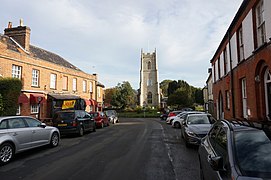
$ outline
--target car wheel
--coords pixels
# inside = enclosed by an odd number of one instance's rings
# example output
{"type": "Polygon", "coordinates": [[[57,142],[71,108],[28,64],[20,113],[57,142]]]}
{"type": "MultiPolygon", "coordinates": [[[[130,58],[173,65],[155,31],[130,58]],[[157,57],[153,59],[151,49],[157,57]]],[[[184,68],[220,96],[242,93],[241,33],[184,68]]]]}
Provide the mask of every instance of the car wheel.
{"type": "Polygon", "coordinates": [[[92,132],[96,132],[96,126],[94,124],[92,132]]]}
{"type": "Polygon", "coordinates": [[[175,122],[174,125],[175,126],[173,127],[180,128],[180,123],[179,122],[175,122]]]}
{"type": "Polygon", "coordinates": [[[79,136],[83,136],[84,134],[84,130],[82,126],[80,126],[78,134],[79,136]]]}
{"type": "Polygon", "coordinates": [[[9,143],[5,143],[1,145],[0,148],[0,165],[3,165],[8,163],[12,159],[14,155],[14,151],[15,151],[13,146],[9,143]]]}
{"type": "Polygon", "coordinates": [[[56,132],[55,131],[52,135],[50,142],[51,147],[55,147],[58,146],[59,142],[59,134],[56,132]]]}

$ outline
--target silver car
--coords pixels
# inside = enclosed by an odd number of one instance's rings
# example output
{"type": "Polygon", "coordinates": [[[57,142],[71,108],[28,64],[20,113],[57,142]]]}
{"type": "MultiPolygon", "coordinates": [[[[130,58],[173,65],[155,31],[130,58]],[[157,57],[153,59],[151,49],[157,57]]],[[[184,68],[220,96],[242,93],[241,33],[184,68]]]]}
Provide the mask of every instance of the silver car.
{"type": "Polygon", "coordinates": [[[3,165],[9,162],[13,158],[14,154],[30,149],[41,146],[45,145],[49,145],[53,147],[58,146],[60,138],[60,134],[58,129],[54,127],[48,126],[45,124],[34,118],[26,116],[8,116],[6,117],[0,117],[0,165],[3,165]]]}

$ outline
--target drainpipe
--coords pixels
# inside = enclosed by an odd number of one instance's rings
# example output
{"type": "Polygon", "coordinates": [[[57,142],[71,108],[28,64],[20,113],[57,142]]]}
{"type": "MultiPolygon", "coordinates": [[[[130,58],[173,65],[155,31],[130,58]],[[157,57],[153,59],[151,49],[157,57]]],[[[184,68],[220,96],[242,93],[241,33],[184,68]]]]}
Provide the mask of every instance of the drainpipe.
{"type": "Polygon", "coordinates": [[[230,37],[230,33],[228,30],[228,36],[229,48],[230,68],[231,82],[230,80],[231,84],[230,82],[231,88],[232,104],[232,118],[235,119],[235,98],[234,94],[235,96],[234,89],[234,84],[233,80],[234,81],[232,64],[232,59],[231,46],[230,37]]]}

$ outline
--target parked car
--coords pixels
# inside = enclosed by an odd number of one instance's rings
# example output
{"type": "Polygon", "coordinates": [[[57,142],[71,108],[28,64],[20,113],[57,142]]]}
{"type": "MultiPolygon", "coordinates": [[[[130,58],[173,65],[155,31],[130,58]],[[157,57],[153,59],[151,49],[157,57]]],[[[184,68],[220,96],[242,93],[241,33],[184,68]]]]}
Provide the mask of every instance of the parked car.
{"type": "Polygon", "coordinates": [[[165,112],[160,115],[160,119],[165,121],[167,119],[169,112],[165,112]]]}
{"type": "Polygon", "coordinates": [[[187,115],[192,114],[201,114],[205,112],[193,111],[185,111],[181,113],[174,117],[172,121],[172,127],[175,128],[181,128],[181,125],[183,121],[187,116],[187,115]]]}
{"type": "Polygon", "coordinates": [[[182,112],[184,111],[179,110],[177,111],[173,111],[169,113],[167,118],[166,121],[167,124],[171,124],[173,119],[175,119],[173,118],[182,112]]]}
{"type": "Polygon", "coordinates": [[[188,148],[191,144],[195,145],[199,145],[201,141],[202,138],[207,134],[211,127],[211,126],[215,121],[215,120],[211,115],[207,114],[188,114],[187,116],[182,123],[181,130],[182,138],[184,138],[185,143],[188,148]]]}
{"type": "Polygon", "coordinates": [[[253,180],[260,179],[271,179],[271,134],[270,127],[250,122],[250,123],[239,121],[218,120],[213,126],[205,138],[203,138],[198,151],[200,166],[200,171],[201,179],[232,179],[245,180],[249,179],[253,180]]]}
{"type": "Polygon", "coordinates": [[[94,118],[96,127],[98,127],[102,128],[106,126],[109,126],[109,122],[108,118],[104,112],[90,112],[90,114],[92,114],[94,118]]]}
{"type": "Polygon", "coordinates": [[[105,111],[104,111],[106,115],[108,118],[109,122],[111,122],[113,124],[120,122],[119,121],[117,112],[114,110],[107,110],[105,111]]]}
{"type": "Polygon", "coordinates": [[[78,134],[79,136],[83,136],[86,131],[96,131],[95,123],[94,120],[93,116],[92,116],[85,111],[83,110],[62,110],[64,111],[60,111],[56,112],[53,118],[53,126],[57,127],[61,133],[61,135],[74,134],[78,134]]]}
{"type": "Polygon", "coordinates": [[[60,138],[60,133],[58,129],[54,127],[48,126],[40,121],[34,118],[26,116],[10,116],[6,117],[0,117],[0,165],[4,165],[11,161],[15,154],[27,150],[48,144],[52,147],[58,146],[60,138]]]}

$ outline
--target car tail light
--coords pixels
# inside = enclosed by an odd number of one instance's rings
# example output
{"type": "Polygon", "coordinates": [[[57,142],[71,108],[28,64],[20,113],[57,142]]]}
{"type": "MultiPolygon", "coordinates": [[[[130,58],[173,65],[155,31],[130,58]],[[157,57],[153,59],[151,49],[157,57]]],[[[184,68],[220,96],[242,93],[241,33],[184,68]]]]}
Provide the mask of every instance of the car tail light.
{"type": "Polygon", "coordinates": [[[72,126],[77,126],[77,122],[76,121],[72,121],[72,126]]]}
{"type": "Polygon", "coordinates": [[[168,116],[170,117],[175,116],[175,113],[171,112],[170,112],[168,116]]]}

